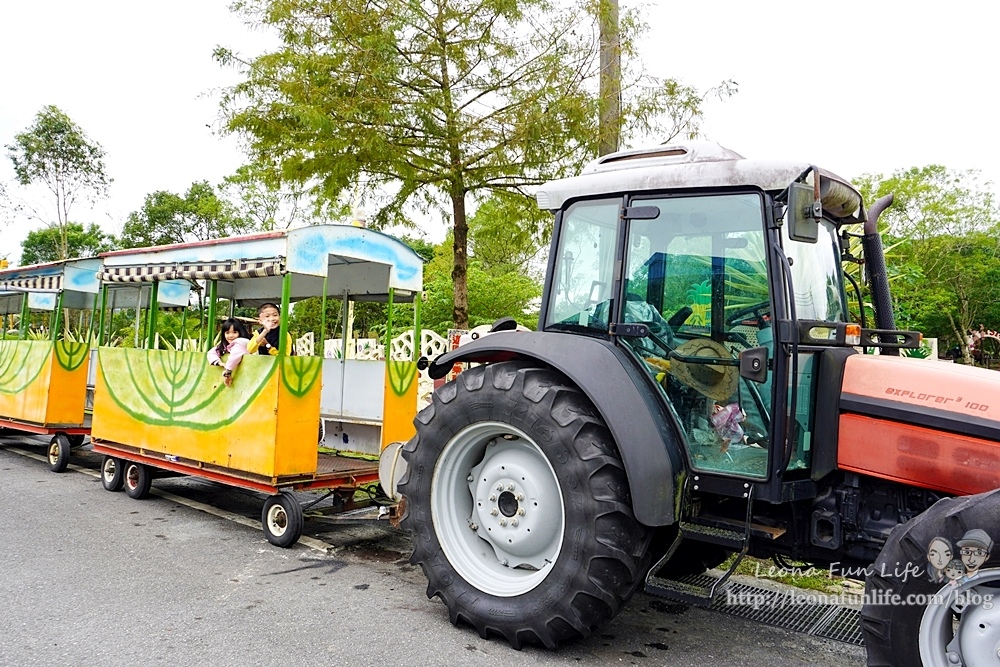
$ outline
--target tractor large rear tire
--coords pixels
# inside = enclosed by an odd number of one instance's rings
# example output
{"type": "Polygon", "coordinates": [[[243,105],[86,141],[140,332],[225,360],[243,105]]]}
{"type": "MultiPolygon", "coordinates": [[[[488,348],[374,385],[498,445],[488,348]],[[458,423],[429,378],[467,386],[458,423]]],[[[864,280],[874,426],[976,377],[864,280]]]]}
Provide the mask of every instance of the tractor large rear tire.
{"type": "Polygon", "coordinates": [[[403,448],[408,467],[398,489],[407,499],[402,525],[415,536],[411,562],[420,565],[428,580],[428,597],[441,597],[454,624],[469,623],[484,638],[499,634],[518,650],[524,643],[540,643],[552,649],[564,640],[584,637],[617,614],[642,581],[648,566],[649,530],[634,519],[627,476],[609,430],[589,400],[561,374],[517,361],[470,368],[434,393],[432,404],[416,417],[417,435],[403,448]]]}
{"type": "Polygon", "coordinates": [[[866,580],[866,603],[861,612],[861,624],[870,667],[952,667],[956,665],[996,664],[1000,633],[1000,573],[997,560],[1000,549],[993,546],[1000,538],[1000,489],[978,495],[940,500],[925,512],[893,530],[866,580]],[[969,538],[983,538],[983,530],[988,537],[986,561],[974,575],[954,580],[933,581],[929,575],[930,545],[935,542],[934,557],[940,561],[960,559],[962,546],[971,548],[969,538]]]}

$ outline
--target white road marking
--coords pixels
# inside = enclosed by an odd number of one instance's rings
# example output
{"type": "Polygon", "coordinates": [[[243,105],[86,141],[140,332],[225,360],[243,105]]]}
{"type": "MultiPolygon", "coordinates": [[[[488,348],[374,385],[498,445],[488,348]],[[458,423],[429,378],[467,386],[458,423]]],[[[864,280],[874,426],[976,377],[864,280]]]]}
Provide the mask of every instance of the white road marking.
{"type": "MultiPolygon", "coordinates": [[[[150,494],[199,511],[264,532],[261,523],[237,514],[217,508],[207,504],[185,498],[172,493],[152,488],[150,494]]],[[[326,552],[335,546],[310,536],[301,536],[297,543],[319,551],[326,552]]],[[[48,463],[48,457],[14,447],[4,447],[5,450],[46,463],[48,463]]],[[[100,478],[100,472],[73,464],[68,464],[67,469],[94,477],[100,478]]]]}

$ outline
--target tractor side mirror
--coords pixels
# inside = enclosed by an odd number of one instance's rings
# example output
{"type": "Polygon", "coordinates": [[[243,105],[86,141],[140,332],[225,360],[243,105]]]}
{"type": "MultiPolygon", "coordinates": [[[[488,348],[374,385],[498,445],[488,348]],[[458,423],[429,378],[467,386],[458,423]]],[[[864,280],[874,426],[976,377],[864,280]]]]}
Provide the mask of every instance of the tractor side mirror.
{"type": "MultiPolygon", "coordinates": [[[[814,243],[818,241],[819,222],[822,217],[822,205],[815,193],[813,186],[805,183],[790,183],[788,193],[788,202],[786,214],[787,233],[790,239],[801,242],[814,243]]],[[[818,174],[813,176],[818,178],[818,174]]]]}
{"type": "Polygon", "coordinates": [[[768,359],[768,347],[757,347],[742,351],[739,355],[740,377],[759,383],[763,383],[767,381],[768,359]]]}

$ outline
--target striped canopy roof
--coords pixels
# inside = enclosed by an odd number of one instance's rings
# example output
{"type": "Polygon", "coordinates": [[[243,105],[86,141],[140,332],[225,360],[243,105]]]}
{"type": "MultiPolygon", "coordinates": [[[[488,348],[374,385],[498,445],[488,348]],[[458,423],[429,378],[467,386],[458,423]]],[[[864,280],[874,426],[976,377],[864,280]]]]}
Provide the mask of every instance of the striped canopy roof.
{"type": "Polygon", "coordinates": [[[0,279],[0,292],[58,292],[62,290],[63,280],[63,274],[59,274],[39,276],[29,276],[17,278],[0,279]]]}
{"type": "Polygon", "coordinates": [[[282,258],[258,260],[237,259],[213,262],[156,264],[124,266],[105,266],[101,274],[102,282],[139,283],[172,280],[230,280],[240,278],[264,277],[281,275],[284,271],[284,263],[282,258]]]}

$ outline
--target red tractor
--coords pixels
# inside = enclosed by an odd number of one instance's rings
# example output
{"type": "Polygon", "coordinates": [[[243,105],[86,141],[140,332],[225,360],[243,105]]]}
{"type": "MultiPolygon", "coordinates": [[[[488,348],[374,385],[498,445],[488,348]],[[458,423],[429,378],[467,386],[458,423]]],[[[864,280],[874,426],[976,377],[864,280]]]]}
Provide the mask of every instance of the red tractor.
{"type": "Polygon", "coordinates": [[[1000,431],[1000,376],[980,368],[901,358],[898,349],[919,345],[919,334],[895,329],[876,219],[889,200],[867,208],[851,183],[808,163],[752,161],[712,143],[619,152],[596,160],[577,177],[547,183],[536,194],[540,206],[555,213],[554,231],[538,331],[489,334],[431,362],[431,376],[444,376],[457,361],[476,363],[434,393],[432,404],[416,418],[417,435],[403,449],[406,466],[397,490],[407,499],[402,525],[414,534],[413,560],[429,578],[428,595],[442,597],[453,622],[465,621],[484,636],[501,635],[515,647],[531,642],[550,646],[591,633],[615,615],[636,590],[704,604],[723,588],[728,574],[706,586],[684,577],[721,564],[731,554],[800,559],[844,574],[866,576],[868,600],[861,617],[870,664],[902,667],[995,664],[1000,646],[1000,608],[991,599],[1000,582],[1000,431]],[[844,275],[843,261],[864,261],[877,315],[874,326],[852,322],[847,303],[861,290],[844,275]],[[863,232],[864,260],[849,256],[847,234],[863,232]]]}

